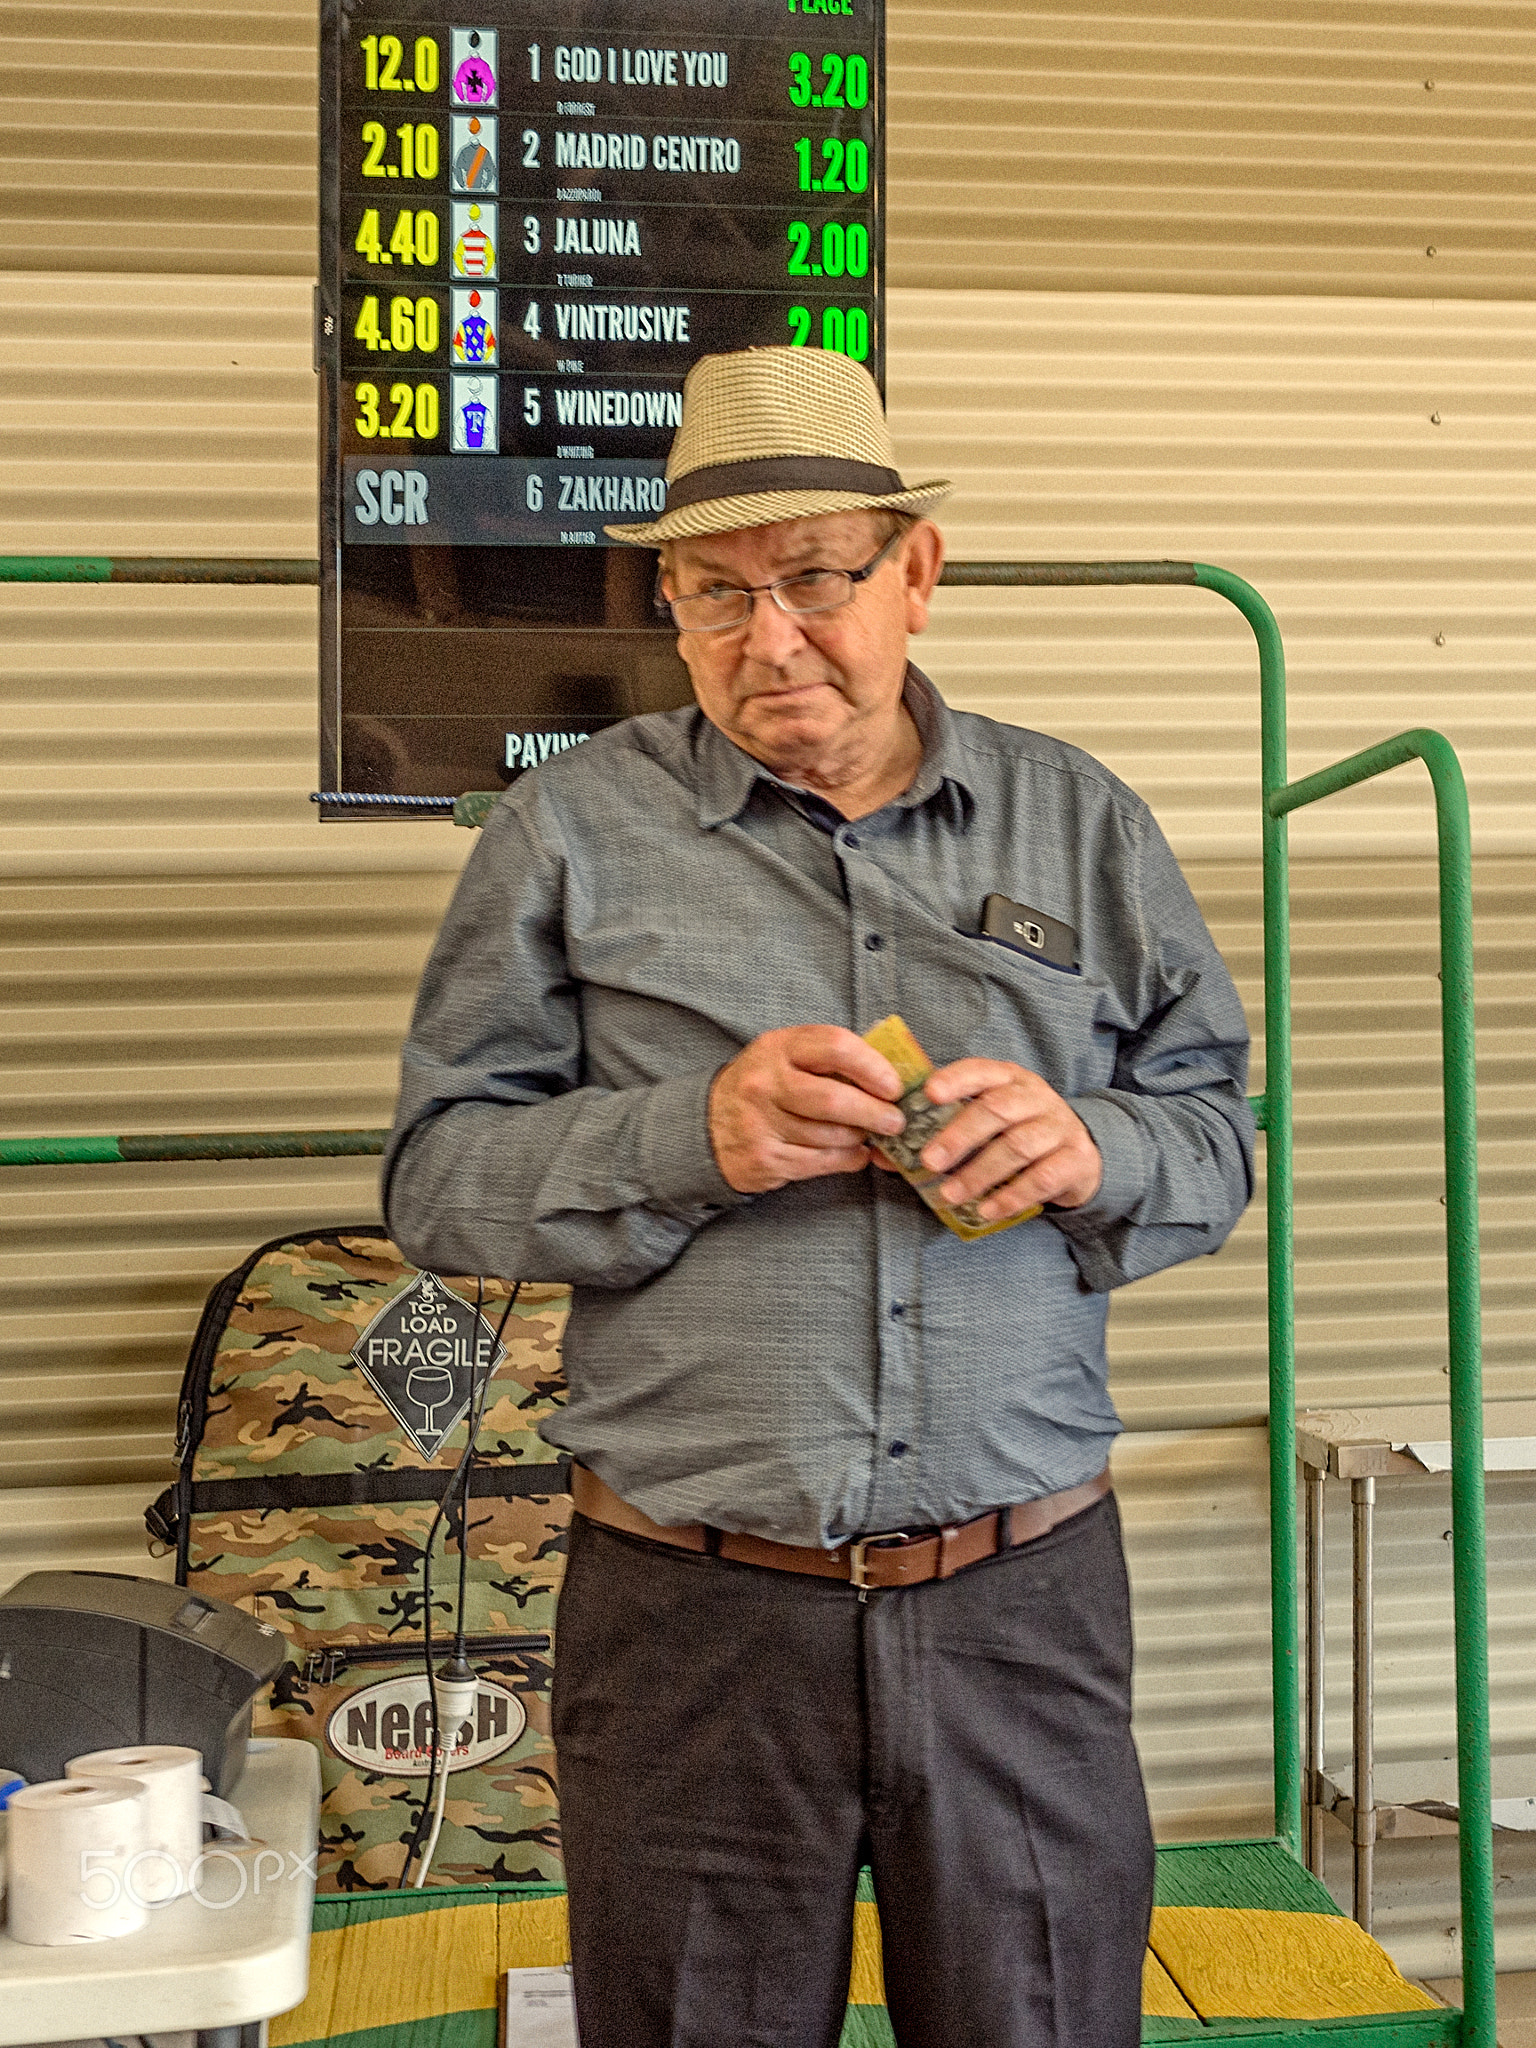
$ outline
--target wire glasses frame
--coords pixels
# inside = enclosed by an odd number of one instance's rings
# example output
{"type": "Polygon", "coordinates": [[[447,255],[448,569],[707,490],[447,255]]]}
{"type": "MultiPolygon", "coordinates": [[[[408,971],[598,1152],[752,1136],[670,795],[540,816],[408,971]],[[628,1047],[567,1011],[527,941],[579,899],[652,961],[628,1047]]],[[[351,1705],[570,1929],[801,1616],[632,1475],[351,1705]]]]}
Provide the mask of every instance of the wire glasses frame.
{"type": "Polygon", "coordinates": [[[815,568],[759,586],[716,585],[705,591],[670,600],[661,595],[659,571],[654,601],[658,614],[670,615],[679,632],[711,632],[729,630],[745,624],[751,615],[756,595],[766,591],[778,609],[791,616],[819,614],[842,608],[853,600],[856,586],[869,579],[907,530],[905,522],[862,567],[852,570],[815,568]]]}

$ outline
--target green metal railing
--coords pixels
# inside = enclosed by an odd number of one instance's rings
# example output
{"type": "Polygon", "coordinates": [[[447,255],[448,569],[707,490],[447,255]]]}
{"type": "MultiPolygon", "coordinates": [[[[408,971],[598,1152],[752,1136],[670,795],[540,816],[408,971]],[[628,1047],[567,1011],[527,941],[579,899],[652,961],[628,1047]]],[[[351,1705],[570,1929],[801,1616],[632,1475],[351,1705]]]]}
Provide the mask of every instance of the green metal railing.
{"type": "Polygon", "coordinates": [[[1271,1524],[1271,1605],[1275,1830],[1293,1854],[1301,1858],[1303,1785],[1299,1626],[1295,1401],[1294,1257],[1289,910],[1285,824],[1268,810],[1269,794],[1286,784],[1285,656],[1278,626],[1265,599],[1241,577],[1209,564],[1162,562],[1082,564],[958,564],[946,566],[943,581],[962,585],[1193,584],[1216,591],[1241,611],[1255,635],[1260,667],[1264,898],[1265,1094],[1256,1105],[1257,1121],[1265,1133],[1269,1355],[1269,1436],[1271,1524]]]}
{"type": "Polygon", "coordinates": [[[51,583],[124,583],[319,585],[319,561],[300,558],[235,558],[56,556],[0,556],[0,582],[51,583]]]}
{"type": "MultiPolygon", "coordinates": [[[[1256,638],[1260,672],[1266,1089],[1254,1106],[1266,1143],[1274,1793],[1276,1834],[1299,1860],[1302,1850],[1303,1766],[1299,1638],[1294,1319],[1294,1221],[1288,845],[1288,814],[1417,758],[1430,772],[1436,803],[1439,860],[1452,1468],[1452,1520],[1463,1975],[1463,2048],[1496,2048],[1478,1222],[1469,819],[1464,779],[1451,744],[1435,731],[1409,731],[1291,784],[1288,779],[1284,653],[1277,622],[1263,597],[1241,577],[1212,565],[1173,562],[949,563],[940,581],[952,587],[1184,584],[1212,589],[1242,612],[1256,638]]],[[[0,1165],[355,1155],[381,1151],[383,1130],[0,1140],[0,1165]]],[[[0,556],[0,581],[316,583],[315,561],[0,556]]],[[[478,826],[497,793],[469,793],[454,804],[455,823],[478,826]]]]}
{"type": "Polygon", "coordinates": [[[72,1136],[0,1140],[0,1166],[130,1163],[376,1155],[383,1152],[387,1129],[189,1134],[130,1134],[118,1136],[72,1136]]]}
{"type": "Polygon", "coordinates": [[[1284,776],[1284,703],[1275,714],[1279,755],[1265,766],[1266,885],[1273,865],[1284,893],[1287,814],[1417,759],[1429,769],[1437,818],[1450,1403],[1452,1522],[1464,2048],[1495,2048],[1495,1981],[1487,1617],[1470,829],[1465,783],[1457,756],[1444,736],[1427,728],[1407,731],[1290,784],[1284,776]]]}

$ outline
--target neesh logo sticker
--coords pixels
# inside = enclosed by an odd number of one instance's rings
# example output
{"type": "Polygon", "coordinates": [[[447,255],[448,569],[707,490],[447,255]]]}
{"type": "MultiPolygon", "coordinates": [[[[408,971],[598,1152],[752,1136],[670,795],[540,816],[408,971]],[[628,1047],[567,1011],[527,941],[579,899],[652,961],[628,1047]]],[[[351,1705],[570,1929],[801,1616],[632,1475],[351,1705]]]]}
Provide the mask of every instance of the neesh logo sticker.
{"type": "Polygon", "coordinates": [[[424,1457],[433,1458],[468,1409],[475,1375],[493,1371],[505,1355],[490,1323],[432,1273],[422,1272],[408,1289],[388,1303],[368,1326],[350,1355],[424,1457]]]}
{"type": "MultiPolygon", "coordinates": [[[[431,1704],[424,1672],[385,1678],[349,1694],[330,1715],[326,1730],[327,1743],[338,1756],[364,1771],[388,1776],[425,1777],[431,1757],[431,1704]]],[[[481,1678],[471,1714],[461,1723],[447,1758],[449,1774],[483,1765],[513,1747],[528,1723],[525,1709],[515,1694],[494,1679],[481,1678]]]]}

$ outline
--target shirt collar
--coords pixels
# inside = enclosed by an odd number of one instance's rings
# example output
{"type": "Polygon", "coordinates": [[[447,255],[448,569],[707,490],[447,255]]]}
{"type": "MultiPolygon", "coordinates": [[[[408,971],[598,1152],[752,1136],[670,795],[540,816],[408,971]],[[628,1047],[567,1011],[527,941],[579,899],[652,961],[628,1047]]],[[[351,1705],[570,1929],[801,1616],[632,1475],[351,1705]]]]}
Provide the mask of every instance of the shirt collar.
{"type": "MultiPolygon", "coordinates": [[[[953,823],[962,830],[968,827],[975,810],[975,794],[963,773],[953,718],[930,679],[914,665],[907,663],[902,699],[917,728],[924,753],[910,787],[885,808],[910,811],[937,799],[946,808],[953,823]]],[[[800,792],[736,745],[700,712],[697,716],[695,751],[699,823],[708,831],[739,815],[759,781],[793,798],[800,792]]]]}

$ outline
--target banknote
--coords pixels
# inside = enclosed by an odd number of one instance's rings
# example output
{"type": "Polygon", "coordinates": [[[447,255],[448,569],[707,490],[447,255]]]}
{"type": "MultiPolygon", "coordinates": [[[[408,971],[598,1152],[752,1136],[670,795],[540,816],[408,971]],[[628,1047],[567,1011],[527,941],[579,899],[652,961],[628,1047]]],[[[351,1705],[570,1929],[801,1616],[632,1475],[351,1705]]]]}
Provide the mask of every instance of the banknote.
{"type": "Polygon", "coordinates": [[[974,1200],[955,1205],[944,1202],[936,1191],[951,1169],[939,1174],[924,1167],[920,1156],[924,1147],[960,1113],[964,1103],[936,1104],[928,1097],[924,1084],[935,1068],[899,1014],[882,1019],[862,1036],[894,1066],[904,1090],[897,1104],[907,1121],[902,1132],[892,1137],[879,1136],[870,1140],[876,1150],[898,1170],[942,1223],[962,1239],[971,1240],[997,1232],[1041,1214],[1038,1204],[1015,1217],[993,1220],[983,1219],[974,1200]]]}

